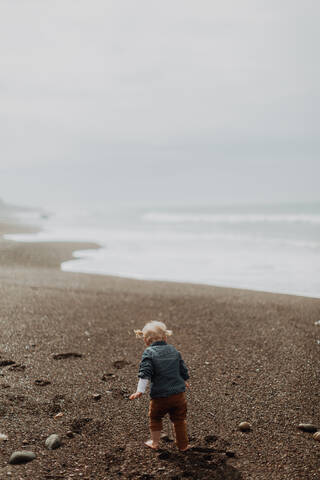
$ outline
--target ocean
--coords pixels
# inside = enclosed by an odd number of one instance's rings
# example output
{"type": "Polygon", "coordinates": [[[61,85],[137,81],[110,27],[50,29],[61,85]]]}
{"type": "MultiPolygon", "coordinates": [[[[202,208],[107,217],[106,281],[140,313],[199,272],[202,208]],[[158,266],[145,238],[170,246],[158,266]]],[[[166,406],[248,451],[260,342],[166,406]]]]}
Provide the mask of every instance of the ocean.
{"type": "Polygon", "coordinates": [[[142,279],[188,282],[314,297],[320,297],[320,203],[305,204],[203,206],[155,206],[151,205],[137,206],[106,206],[94,208],[57,211],[47,216],[29,212],[21,213],[24,221],[40,224],[42,231],[31,235],[8,235],[5,237],[20,241],[92,241],[101,245],[100,249],[74,252],[74,259],[63,263],[61,269],[67,271],[114,275],[142,279]]]}

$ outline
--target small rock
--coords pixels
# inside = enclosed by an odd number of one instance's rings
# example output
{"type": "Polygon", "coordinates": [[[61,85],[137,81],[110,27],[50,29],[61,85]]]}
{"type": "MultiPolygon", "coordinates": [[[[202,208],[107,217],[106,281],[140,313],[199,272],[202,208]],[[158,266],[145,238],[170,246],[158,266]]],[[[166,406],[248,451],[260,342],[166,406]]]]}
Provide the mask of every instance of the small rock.
{"type": "Polygon", "coordinates": [[[239,429],[239,430],[243,431],[247,431],[251,430],[251,425],[250,423],[245,421],[246,422],[241,422],[238,427],[239,429]]]}
{"type": "Polygon", "coordinates": [[[101,394],[93,394],[92,398],[96,401],[101,399],[101,394]]]}
{"type": "Polygon", "coordinates": [[[66,434],[67,437],[70,438],[74,438],[74,433],[71,431],[67,431],[66,434]]]}
{"type": "Polygon", "coordinates": [[[9,463],[12,464],[20,464],[28,462],[33,460],[37,457],[36,456],[33,452],[29,451],[17,451],[13,452],[9,460],[9,463]]]}
{"type": "Polygon", "coordinates": [[[112,378],[115,378],[116,376],[115,374],[111,373],[106,373],[102,376],[101,380],[102,378],[102,381],[106,381],[105,382],[112,378]]]}
{"type": "Polygon", "coordinates": [[[8,440],[8,436],[4,434],[0,434],[0,441],[7,441],[8,440]]]}
{"type": "Polygon", "coordinates": [[[313,433],[317,431],[318,430],[317,426],[316,426],[312,424],[308,424],[300,423],[298,426],[299,429],[306,432],[313,433]]]}
{"type": "Polygon", "coordinates": [[[320,441],[320,431],[316,431],[318,432],[314,433],[313,437],[316,441],[320,441]]]}
{"type": "Polygon", "coordinates": [[[24,445],[28,445],[29,444],[28,439],[27,441],[26,439],[22,441],[23,446],[24,445]]]}
{"type": "Polygon", "coordinates": [[[62,412],[57,413],[54,417],[54,419],[58,419],[62,417],[63,415],[64,417],[64,413],[62,412]]]}
{"type": "Polygon", "coordinates": [[[56,434],[52,434],[46,439],[45,444],[46,448],[47,448],[50,450],[56,449],[60,447],[61,445],[61,440],[60,436],[56,434]]]}

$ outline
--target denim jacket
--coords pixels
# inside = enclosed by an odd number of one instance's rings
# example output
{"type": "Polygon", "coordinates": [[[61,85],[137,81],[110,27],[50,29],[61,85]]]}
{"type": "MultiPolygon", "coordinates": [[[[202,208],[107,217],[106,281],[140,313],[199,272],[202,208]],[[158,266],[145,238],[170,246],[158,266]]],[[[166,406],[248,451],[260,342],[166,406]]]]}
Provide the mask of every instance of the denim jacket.
{"type": "Polygon", "coordinates": [[[164,341],[156,341],[151,344],[143,353],[138,376],[141,378],[145,378],[149,379],[151,383],[150,394],[151,398],[166,397],[185,391],[185,382],[189,377],[188,370],[183,360],[179,351],[172,345],[168,344],[164,341]]]}

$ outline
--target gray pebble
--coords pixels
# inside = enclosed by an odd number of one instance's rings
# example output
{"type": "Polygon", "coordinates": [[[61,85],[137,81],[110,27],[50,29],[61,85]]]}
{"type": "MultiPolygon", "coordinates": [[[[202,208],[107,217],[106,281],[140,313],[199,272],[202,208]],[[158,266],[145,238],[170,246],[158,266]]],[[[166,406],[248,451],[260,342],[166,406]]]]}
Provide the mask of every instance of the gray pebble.
{"type": "Polygon", "coordinates": [[[56,434],[52,434],[47,438],[45,442],[45,446],[50,450],[56,449],[60,447],[61,445],[61,440],[60,436],[56,434]]]}
{"type": "Polygon", "coordinates": [[[37,457],[36,456],[33,452],[29,451],[17,451],[13,452],[9,460],[9,463],[12,464],[19,464],[28,462],[33,460],[37,457]]]}
{"type": "Polygon", "coordinates": [[[313,433],[317,431],[318,430],[317,426],[316,426],[312,424],[306,424],[300,423],[298,427],[299,429],[304,431],[306,432],[313,433]]]}
{"type": "Polygon", "coordinates": [[[247,431],[251,430],[251,424],[245,421],[246,422],[241,422],[238,427],[241,431],[247,431]]]}

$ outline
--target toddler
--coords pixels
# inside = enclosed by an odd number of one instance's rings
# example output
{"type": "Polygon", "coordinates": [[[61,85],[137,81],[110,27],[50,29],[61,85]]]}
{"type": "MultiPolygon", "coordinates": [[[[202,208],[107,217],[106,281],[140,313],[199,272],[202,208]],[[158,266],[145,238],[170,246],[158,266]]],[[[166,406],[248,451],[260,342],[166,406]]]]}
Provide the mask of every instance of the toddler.
{"type": "Polygon", "coordinates": [[[190,387],[187,381],[189,379],[188,370],[180,354],[174,346],[167,344],[167,336],[172,335],[172,331],[167,329],[164,323],[157,321],[151,321],[145,325],[142,330],[134,330],[137,337],[143,337],[146,347],[143,353],[139,369],[139,380],[136,392],[130,396],[130,400],[138,398],[144,393],[149,382],[151,382],[150,392],[149,421],[151,435],[151,439],[145,442],[145,445],[154,449],[158,448],[162,427],[162,419],[168,412],[174,425],[177,448],[181,451],[185,451],[189,448],[186,427],[186,421],[187,405],[185,393],[186,387],[190,387]]]}

